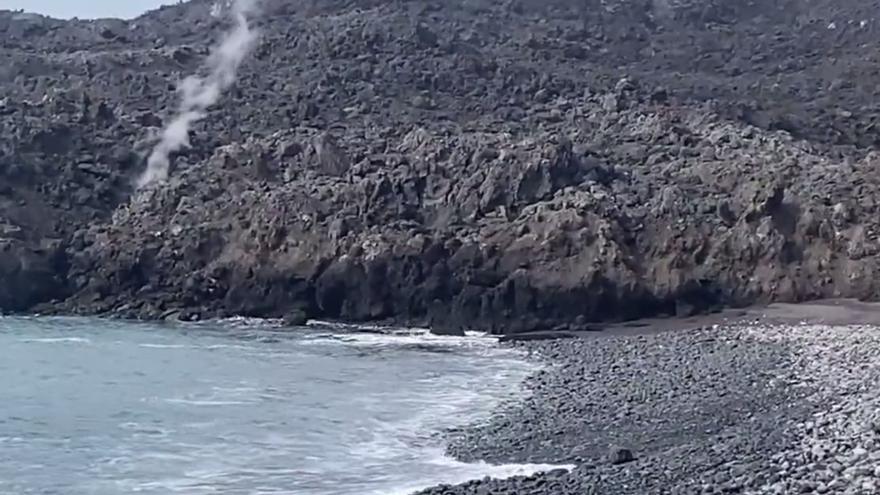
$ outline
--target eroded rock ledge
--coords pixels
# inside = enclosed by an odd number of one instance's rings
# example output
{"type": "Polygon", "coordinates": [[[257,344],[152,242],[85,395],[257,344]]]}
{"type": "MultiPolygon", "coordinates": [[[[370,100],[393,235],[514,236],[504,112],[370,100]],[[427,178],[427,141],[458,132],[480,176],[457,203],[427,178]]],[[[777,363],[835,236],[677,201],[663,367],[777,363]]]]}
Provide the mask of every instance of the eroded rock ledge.
{"type": "Polygon", "coordinates": [[[175,105],[169,81],[196,70],[213,32],[223,26],[204,1],[162,9],[135,21],[64,22],[0,12],[9,36],[4,40],[0,126],[7,137],[0,145],[0,308],[9,311],[44,311],[187,319],[234,315],[427,323],[442,331],[466,327],[501,332],[585,327],[594,322],[657,315],[687,315],[727,306],[828,297],[877,298],[878,162],[870,130],[879,112],[864,101],[876,87],[876,60],[865,56],[866,43],[879,37],[868,23],[831,30],[823,20],[860,14],[861,2],[845,8],[816,1],[722,8],[714,2],[654,2],[648,17],[631,13],[627,2],[604,2],[593,11],[576,2],[462,2],[451,7],[447,2],[269,2],[260,24],[265,34],[238,85],[192,135],[193,147],[177,157],[170,182],[136,193],[131,186],[155,132],[175,105]],[[808,62],[825,53],[839,61],[831,68],[808,62]]]}

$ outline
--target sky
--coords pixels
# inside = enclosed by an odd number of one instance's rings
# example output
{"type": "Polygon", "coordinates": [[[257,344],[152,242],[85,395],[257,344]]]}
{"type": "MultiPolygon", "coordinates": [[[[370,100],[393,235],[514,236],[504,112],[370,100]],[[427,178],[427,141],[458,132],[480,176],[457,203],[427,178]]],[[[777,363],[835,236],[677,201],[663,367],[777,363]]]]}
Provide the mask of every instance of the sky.
{"type": "Polygon", "coordinates": [[[0,0],[0,10],[8,9],[12,10],[23,9],[29,12],[33,12],[64,19],[75,17],[83,19],[105,17],[133,18],[147,11],[166,4],[175,4],[178,0],[0,0]]]}

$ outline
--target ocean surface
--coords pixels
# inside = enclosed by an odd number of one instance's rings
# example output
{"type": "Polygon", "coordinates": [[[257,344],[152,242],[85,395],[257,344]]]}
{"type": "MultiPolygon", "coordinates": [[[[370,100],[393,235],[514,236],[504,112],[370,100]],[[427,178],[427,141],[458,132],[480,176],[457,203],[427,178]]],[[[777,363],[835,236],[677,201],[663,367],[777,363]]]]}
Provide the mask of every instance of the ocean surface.
{"type": "Polygon", "coordinates": [[[494,407],[523,393],[520,383],[534,368],[513,351],[500,348],[488,337],[441,338],[403,329],[390,334],[354,332],[350,327],[322,325],[284,331],[268,322],[242,320],[180,325],[162,325],[75,318],[0,318],[0,495],[237,494],[357,495],[404,494],[440,483],[456,483],[485,476],[502,477],[529,473],[553,466],[495,466],[459,463],[444,455],[443,430],[487,418],[494,407]]]}

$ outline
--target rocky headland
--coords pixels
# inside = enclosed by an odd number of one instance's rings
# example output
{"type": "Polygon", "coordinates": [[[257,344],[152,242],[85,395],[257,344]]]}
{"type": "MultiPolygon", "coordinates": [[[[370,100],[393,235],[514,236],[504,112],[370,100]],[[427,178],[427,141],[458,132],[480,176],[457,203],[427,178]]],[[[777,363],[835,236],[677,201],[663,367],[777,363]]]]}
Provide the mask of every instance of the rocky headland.
{"type": "Polygon", "coordinates": [[[880,34],[870,2],[790,1],[741,2],[692,1],[265,1],[255,23],[262,35],[233,88],[190,133],[191,147],[175,156],[170,180],[136,192],[133,186],[152,143],[177,106],[176,83],[198,68],[228,22],[212,1],[196,1],[161,9],[134,20],[60,21],[17,12],[2,12],[0,127],[0,308],[9,312],[54,312],[189,319],[234,315],[422,323],[453,332],[465,326],[499,333],[590,328],[594,323],[660,315],[690,315],[730,306],[831,297],[877,298],[878,163],[875,148],[880,34]]]}

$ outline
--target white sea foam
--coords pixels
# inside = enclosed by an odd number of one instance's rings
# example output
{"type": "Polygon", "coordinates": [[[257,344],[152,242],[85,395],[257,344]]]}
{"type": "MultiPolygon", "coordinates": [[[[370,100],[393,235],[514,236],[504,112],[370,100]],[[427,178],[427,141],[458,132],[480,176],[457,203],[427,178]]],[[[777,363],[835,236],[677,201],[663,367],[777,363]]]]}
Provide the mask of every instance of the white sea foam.
{"type": "MultiPolygon", "coordinates": [[[[486,420],[493,411],[502,405],[503,398],[524,399],[529,392],[521,385],[526,377],[540,369],[540,365],[522,360],[519,354],[510,350],[503,350],[493,345],[487,345],[483,354],[492,360],[488,365],[496,370],[492,380],[486,380],[485,376],[440,375],[418,381],[425,385],[424,396],[414,395],[413,402],[421,405],[420,410],[404,421],[375,424],[373,439],[352,448],[352,453],[365,465],[387,466],[388,459],[407,458],[417,451],[420,465],[432,467],[423,471],[435,474],[407,483],[379,487],[363,493],[379,495],[408,495],[416,491],[440,484],[458,484],[487,477],[498,479],[533,475],[539,472],[574,469],[575,465],[529,464],[511,464],[495,465],[484,462],[466,463],[457,460],[445,454],[445,445],[436,438],[436,434],[448,428],[479,423],[486,420]]],[[[411,339],[420,339],[426,336],[393,335],[361,335],[360,344],[369,345],[407,342],[411,339]]],[[[495,342],[480,335],[453,338],[460,344],[475,339],[480,346],[495,342]]],[[[440,342],[451,343],[448,337],[436,337],[440,342]]]]}
{"type": "Polygon", "coordinates": [[[237,316],[211,321],[199,322],[193,323],[196,325],[204,324],[213,325],[219,322],[221,325],[235,327],[250,329],[261,328],[276,328],[282,326],[283,322],[279,319],[269,318],[261,318],[237,316]]]}
{"type": "Polygon", "coordinates": [[[91,340],[87,338],[75,337],[60,337],[56,338],[38,338],[22,339],[21,342],[34,343],[48,343],[53,344],[70,343],[91,344],[91,340]]]}
{"type": "Polygon", "coordinates": [[[144,348],[163,349],[183,349],[189,347],[184,345],[178,344],[160,344],[144,343],[138,346],[144,348]]]}
{"type": "Polygon", "coordinates": [[[306,325],[308,327],[321,327],[347,331],[371,331],[383,333],[398,334],[422,334],[429,333],[429,329],[426,328],[412,327],[387,326],[366,324],[357,324],[319,320],[309,320],[306,325]]]}
{"type": "MultiPolygon", "coordinates": [[[[349,346],[375,347],[380,346],[430,346],[453,347],[494,347],[497,343],[497,339],[480,332],[466,332],[464,336],[446,336],[432,334],[428,329],[412,328],[391,328],[333,324],[328,328],[328,332],[306,336],[305,344],[343,344],[349,346]]],[[[317,321],[312,327],[319,328],[327,324],[317,321]]]]}
{"type": "Polygon", "coordinates": [[[216,406],[239,405],[255,404],[253,401],[244,401],[222,400],[206,400],[188,399],[169,398],[162,400],[167,403],[198,406],[216,406]]]}
{"type": "Polygon", "coordinates": [[[436,450],[425,460],[425,464],[436,466],[436,473],[445,473],[432,480],[425,479],[395,488],[389,489],[382,488],[367,492],[371,495],[410,495],[415,492],[440,484],[459,484],[473,480],[487,477],[497,479],[507,479],[519,476],[529,476],[542,472],[547,472],[560,469],[570,471],[576,467],[571,464],[560,465],[542,464],[510,464],[494,465],[483,462],[471,463],[463,463],[443,454],[441,450],[436,450]]]}

